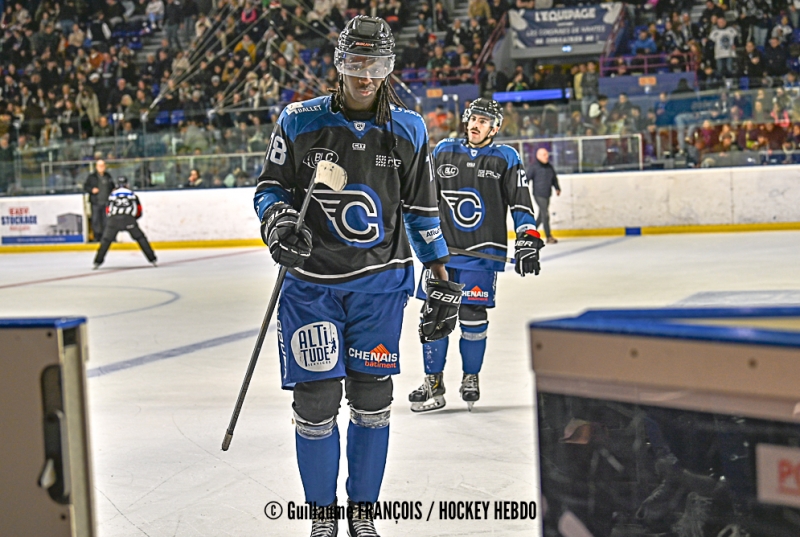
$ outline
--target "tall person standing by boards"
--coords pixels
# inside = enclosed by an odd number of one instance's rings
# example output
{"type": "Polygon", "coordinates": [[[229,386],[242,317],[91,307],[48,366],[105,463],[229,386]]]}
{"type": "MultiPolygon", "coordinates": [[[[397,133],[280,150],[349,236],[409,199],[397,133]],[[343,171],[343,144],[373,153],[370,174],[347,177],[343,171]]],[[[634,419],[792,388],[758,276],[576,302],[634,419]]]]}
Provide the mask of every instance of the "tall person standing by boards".
{"type": "Polygon", "coordinates": [[[405,108],[386,80],[394,66],[394,37],[384,19],[358,16],[351,20],[339,36],[334,63],[339,74],[338,85],[332,95],[291,104],[282,113],[272,134],[253,203],[262,225],[262,236],[275,262],[289,268],[278,303],[278,346],[281,362],[282,388],[292,390],[297,460],[307,503],[316,505],[311,534],[316,537],[336,537],[339,527],[330,507],[336,505],[341,440],[337,420],[343,388],[350,407],[346,452],[347,458],[348,533],[352,537],[377,536],[370,506],[379,498],[388,448],[392,376],[400,372],[399,343],[404,308],[414,287],[412,249],[434,276],[428,283],[428,298],[423,309],[419,335],[424,342],[444,337],[455,328],[462,287],[449,281],[445,266],[449,254],[441,232],[435,185],[431,177],[427,132],[421,116],[405,108]],[[320,161],[333,161],[347,171],[348,183],[342,191],[315,189],[304,221],[298,211],[320,161]]]}
{"type": "MultiPolygon", "coordinates": [[[[516,234],[515,249],[515,270],[519,275],[540,274],[539,251],[544,245],[536,229],[536,222],[527,178],[518,154],[513,148],[492,142],[503,122],[502,110],[496,101],[479,97],[464,111],[462,119],[466,130],[466,139],[443,139],[433,151],[434,165],[440,196],[439,204],[444,235],[448,245],[465,253],[487,254],[502,259],[506,254],[508,240],[506,218],[510,209],[516,234]]],[[[461,336],[459,344],[463,372],[460,394],[470,410],[480,396],[478,375],[483,365],[488,333],[488,309],[495,307],[496,273],[505,269],[504,262],[468,255],[453,255],[446,266],[450,280],[465,285],[459,313],[461,336]]],[[[419,413],[445,407],[443,374],[448,348],[448,337],[423,344],[425,378],[422,385],[408,396],[412,410],[419,413]]],[[[424,284],[430,274],[426,272],[420,281],[417,297],[425,299],[424,284]]]]}

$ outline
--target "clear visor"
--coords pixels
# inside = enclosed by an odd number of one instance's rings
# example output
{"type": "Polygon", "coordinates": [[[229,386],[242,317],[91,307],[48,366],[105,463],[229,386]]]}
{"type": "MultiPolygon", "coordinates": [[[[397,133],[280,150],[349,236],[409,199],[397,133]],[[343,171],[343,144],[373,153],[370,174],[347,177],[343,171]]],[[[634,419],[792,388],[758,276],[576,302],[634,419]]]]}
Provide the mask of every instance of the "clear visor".
{"type": "Polygon", "coordinates": [[[361,78],[384,79],[393,71],[395,56],[369,56],[344,52],[337,50],[334,64],[340,74],[361,78]]]}

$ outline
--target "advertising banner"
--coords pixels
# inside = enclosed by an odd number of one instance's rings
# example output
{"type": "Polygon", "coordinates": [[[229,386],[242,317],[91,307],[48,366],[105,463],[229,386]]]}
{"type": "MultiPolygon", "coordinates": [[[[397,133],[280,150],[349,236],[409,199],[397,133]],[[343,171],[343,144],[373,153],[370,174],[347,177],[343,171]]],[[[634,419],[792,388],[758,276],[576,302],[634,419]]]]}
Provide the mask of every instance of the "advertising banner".
{"type": "Polygon", "coordinates": [[[509,16],[514,48],[550,47],[555,46],[603,45],[611,33],[614,25],[622,11],[623,3],[614,3],[569,7],[541,10],[510,10],[509,16]]]}
{"type": "Polygon", "coordinates": [[[65,196],[33,197],[20,197],[0,198],[0,244],[44,244],[77,243],[85,242],[85,220],[82,195],[63,195],[65,196]]]}

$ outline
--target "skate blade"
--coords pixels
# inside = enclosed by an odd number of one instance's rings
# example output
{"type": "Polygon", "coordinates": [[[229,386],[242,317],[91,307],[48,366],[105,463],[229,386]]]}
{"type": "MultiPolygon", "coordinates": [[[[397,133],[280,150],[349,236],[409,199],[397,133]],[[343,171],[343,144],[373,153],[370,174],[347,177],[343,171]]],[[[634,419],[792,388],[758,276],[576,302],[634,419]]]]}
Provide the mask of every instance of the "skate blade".
{"type": "Polygon", "coordinates": [[[426,412],[439,409],[444,407],[446,403],[444,397],[440,395],[441,396],[436,396],[424,402],[417,402],[411,403],[411,410],[414,412],[426,412]]]}
{"type": "Polygon", "coordinates": [[[474,402],[470,401],[471,402],[466,402],[469,413],[470,412],[473,410],[474,402]]]}

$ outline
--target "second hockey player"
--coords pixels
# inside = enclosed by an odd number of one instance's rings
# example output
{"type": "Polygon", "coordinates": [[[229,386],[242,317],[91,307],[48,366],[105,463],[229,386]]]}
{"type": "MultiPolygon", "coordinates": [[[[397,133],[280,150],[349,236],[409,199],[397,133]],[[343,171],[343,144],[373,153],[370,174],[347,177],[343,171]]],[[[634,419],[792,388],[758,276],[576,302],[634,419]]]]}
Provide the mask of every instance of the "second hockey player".
{"type": "MultiPolygon", "coordinates": [[[[462,119],[466,129],[466,140],[444,139],[433,151],[434,167],[440,196],[439,203],[443,232],[448,246],[470,251],[505,257],[507,248],[506,214],[510,208],[516,233],[515,250],[516,272],[522,276],[539,273],[539,251],[544,245],[538,233],[528,181],[518,153],[512,147],[492,143],[502,124],[503,116],[499,104],[493,100],[478,98],[465,110],[462,119]]],[[[462,359],[463,375],[460,394],[470,409],[480,396],[478,376],[484,360],[488,325],[487,309],[495,307],[496,272],[504,270],[504,263],[466,255],[453,255],[446,265],[450,280],[464,285],[459,317],[461,332],[459,347],[462,359]]],[[[448,346],[448,338],[423,344],[425,376],[423,384],[409,395],[412,411],[421,412],[439,409],[445,406],[443,374],[448,346]]],[[[417,298],[425,298],[424,285],[430,275],[426,271],[420,281],[417,298]]]]}

